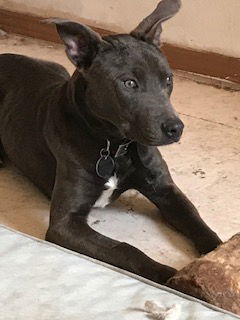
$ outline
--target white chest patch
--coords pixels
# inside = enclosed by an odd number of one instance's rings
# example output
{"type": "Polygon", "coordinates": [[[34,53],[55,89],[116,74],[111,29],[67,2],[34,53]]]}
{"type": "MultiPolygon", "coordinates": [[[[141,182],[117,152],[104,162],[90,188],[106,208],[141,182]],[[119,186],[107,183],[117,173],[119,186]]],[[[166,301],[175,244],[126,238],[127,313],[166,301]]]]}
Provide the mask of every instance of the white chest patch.
{"type": "Polygon", "coordinates": [[[110,203],[110,199],[115,189],[117,189],[118,180],[116,175],[114,175],[105,183],[106,191],[105,189],[95,203],[93,207],[96,208],[96,207],[100,208],[104,208],[106,206],[110,203]]]}

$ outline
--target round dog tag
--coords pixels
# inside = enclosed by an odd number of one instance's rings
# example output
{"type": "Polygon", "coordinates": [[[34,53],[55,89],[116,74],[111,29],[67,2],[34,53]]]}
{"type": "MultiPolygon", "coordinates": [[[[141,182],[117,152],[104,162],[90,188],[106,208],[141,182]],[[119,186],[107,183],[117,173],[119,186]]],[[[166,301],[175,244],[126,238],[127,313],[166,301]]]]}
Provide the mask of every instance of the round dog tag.
{"type": "Polygon", "coordinates": [[[109,156],[107,157],[102,157],[97,161],[96,166],[96,172],[98,176],[104,179],[109,180],[110,177],[113,176],[114,171],[115,167],[115,163],[113,159],[109,156]]]}

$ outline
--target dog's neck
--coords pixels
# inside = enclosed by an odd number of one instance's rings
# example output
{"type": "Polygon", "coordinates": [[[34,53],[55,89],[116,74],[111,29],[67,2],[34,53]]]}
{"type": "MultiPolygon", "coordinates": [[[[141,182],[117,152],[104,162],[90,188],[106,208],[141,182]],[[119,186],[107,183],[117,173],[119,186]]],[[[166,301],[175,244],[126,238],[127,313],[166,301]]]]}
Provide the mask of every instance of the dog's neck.
{"type": "Polygon", "coordinates": [[[76,70],[69,81],[67,87],[67,98],[70,103],[71,110],[73,114],[77,117],[81,117],[84,121],[87,127],[89,132],[94,139],[101,140],[110,141],[112,146],[118,146],[127,142],[126,138],[122,136],[118,129],[115,126],[108,122],[95,116],[91,111],[91,108],[87,105],[85,96],[86,94],[87,83],[81,73],[77,70],[76,70]]]}

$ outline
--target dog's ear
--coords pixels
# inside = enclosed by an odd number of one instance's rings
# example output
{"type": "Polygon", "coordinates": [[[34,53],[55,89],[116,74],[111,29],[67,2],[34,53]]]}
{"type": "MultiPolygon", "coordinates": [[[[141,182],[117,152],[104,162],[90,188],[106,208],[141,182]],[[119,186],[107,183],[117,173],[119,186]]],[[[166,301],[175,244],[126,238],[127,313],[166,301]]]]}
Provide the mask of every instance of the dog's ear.
{"type": "Polygon", "coordinates": [[[57,32],[64,43],[66,48],[66,53],[71,62],[78,68],[86,68],[90,66],[92,62],[98,51],[100,44],[104,42],[104,41],[99,34],[95,32],[90,28],[84,25],[75,22],[59,19],[46,19],[42,21],[45,23],[52,23],[56,25],[57,32]]]}
{"type": "Polygon", "coordinates": [[[167,20],[174,16],[179,10],[181,6],[181,0],[162,0],[158,5],[156,9],[139,24],[130,34],[135,37],[142,40],[152,43],[158,47],[160,46],[160,37],[162,30],[162,23],[167,20]]]}

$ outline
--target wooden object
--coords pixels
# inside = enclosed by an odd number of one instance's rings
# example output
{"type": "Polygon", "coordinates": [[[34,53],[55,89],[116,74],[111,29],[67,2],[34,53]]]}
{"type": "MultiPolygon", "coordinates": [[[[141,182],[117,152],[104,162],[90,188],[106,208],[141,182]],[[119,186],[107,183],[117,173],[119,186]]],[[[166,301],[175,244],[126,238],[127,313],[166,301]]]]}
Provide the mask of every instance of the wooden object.
{"type": "Polygon", "coordinates": [[[181,270],[172,278],[168,282],[167,286],[205,301],[216,306],[237,314],[240,315],[240,233],[239,233],[215,250],[203,257],[193,262],[181,270]]]}

